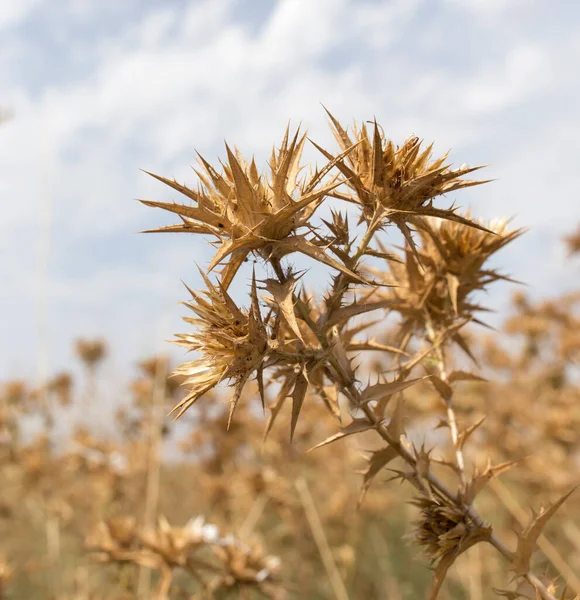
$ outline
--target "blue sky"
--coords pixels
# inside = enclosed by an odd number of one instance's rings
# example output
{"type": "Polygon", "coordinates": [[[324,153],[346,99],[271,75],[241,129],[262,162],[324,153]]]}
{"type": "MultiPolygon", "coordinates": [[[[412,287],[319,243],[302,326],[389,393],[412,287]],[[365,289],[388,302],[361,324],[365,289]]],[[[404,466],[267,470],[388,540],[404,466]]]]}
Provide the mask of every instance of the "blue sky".
{"type": "MultiPolygon", "coordinates": [[[[560,238],[580,222],[578,174],[580,117],[580,5],[564,0],[542,3],[529,0],[246,0],[99,0],[21,0],[0,3],[0,106],[10,110],[13,118],[0,127],[0,240],[1,312],[0,377],[51,372],[70,364],[72,339],[103,334],[114,349],[110,368],[122,376],[130,360],[168,347],[164,341],[181,328],[179,300],[186,299],[181,279],[194,287],[200,282],[194,263],[207,264],[210,249],[198,237],[137,235],[138,230],[172,222],[161,213],[140,205],[134,198],[177,199],[173,192],[140,172],[141,168],[193,183],[194,148],[212,161],[223,154],[223,138],[263,162],[289,120],[307,126],[312,137],[333,148],[321,102],[343,121],[377,119],[396,142],[414,133],[444,151],[452,147],[451,159],[456,163],[490,164],[487,175],[498,181],[457,195],[456,200],[482,217],[515,216],[514,223],[532,230],[503,254],[505,269],[530,285],[530,293],[540,296],[571,286],[580,266],[565,261],[560,238]]],[[[505,287],[493,301],[501,309],[509,291],[505,287]]]]}

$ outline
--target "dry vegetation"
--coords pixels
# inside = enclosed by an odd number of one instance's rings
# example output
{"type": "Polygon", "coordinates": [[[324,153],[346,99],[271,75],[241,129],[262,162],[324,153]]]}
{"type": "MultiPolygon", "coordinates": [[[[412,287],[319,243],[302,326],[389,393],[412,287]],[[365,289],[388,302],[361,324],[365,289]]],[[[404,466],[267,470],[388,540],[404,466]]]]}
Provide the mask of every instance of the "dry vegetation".
{"type": "MultiPolygon", "coordinates": [[[[202,274],[204,290],[188,290],[186,328],[176,342],[196,355],[173,371],[162,355],[138,363],[139,374],[130,384],[132,402],[120,408],[106,438],[78,426],[65,441],[55,438],[55,413],[64,418],[74,403],[98,404],[99,367],[108,354],[103,340],[78,340],[75,351],[86,368],[82,395],[70,374],[57,374],[39,388],[22,381],[4,382],[0,395],[0,597],[73,599],[130,598],[358,598],[525,598],[550,600],[580,598],[580,504],[577,498],[580,413],[580,293],[535,303],[519,290],[501,335],[485,327],[484,291],[507,276],[495,267],[495,254],[522,234],[503,221],[485,223],[435,203],[461,188],[485,183],[464,178],[478,168],[453,167],[414,137],[399,146],[386,139],[377,122],[348,131],[329,114],[339,149],[335,154],[315,144],[327,163],[305,175],[300,160],[307,136],[287,132],[263,172],[230,147],[219,170],[200,157],[197,189],[154,176],[191,200],[188,204],[142,201],[180,216],[180,222],[160,230],[207,235],[216,254],[202,274]],[[325,290],[309,285],[309,271],[296,264],[323,263],[329,283],[325,290]],[[247,302],[233,300],[249,259],[253,259],[247,302]],[[41,414],[44,432],[34,440],[25,434],[28,419],[41,414]],[[393,231],[403,240],[401,248],[388,239],[393,231]]],[[[579,252],[578,233],[567,238],[571,255],[579,252]]]]}

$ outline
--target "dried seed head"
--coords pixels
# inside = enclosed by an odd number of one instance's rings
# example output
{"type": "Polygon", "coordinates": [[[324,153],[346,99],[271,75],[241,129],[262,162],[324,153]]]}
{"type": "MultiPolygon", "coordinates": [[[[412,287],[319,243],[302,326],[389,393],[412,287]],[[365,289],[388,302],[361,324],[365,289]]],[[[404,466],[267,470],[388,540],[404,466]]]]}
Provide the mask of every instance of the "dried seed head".
{"type": "Polygon", "coordinates": [[[104,340],[99,339],[91,340],[79,339],[76,343],[76,353],[83,363],[89,368],[94,368],[103,360],[106,355],[106,345],[104,340]]]}
{"type": "Polygon", "coordinates": [[[3,400],[8,406],[22,407],[27,398],[28,392],[27,387],[25,382],[20,380],[12,380],[5,383],[0,393],[2,394],[3,400]]]}
{"type": "Polygon", "coordinates": [[[193,537],[190,530],[186,527],[175,527],[171,526],[165,517],[162,516],[158,518],[157,527],[144,530],[139,535],[141,543],[148,549],[160,555],[167,564],[172,565],[181,565],[185,564],[188,551],[201,543],[203,540],[193,537]]]}
{"type": "Polygon", "coordinates": [[[122,516],[124,517],[111,518],[106,521],[106,527],[111,538],[122,548],[128,548],[133,544],[136,534],[136,519],[132,516],[122,516]]]}
{"type": "Polygon", "coordinates": [[[420,509],[421,517],[417,524],[415,532],[415,540],[423,549],[425,553],[433,562],[450,553],[461,553],[472,540],[481,538],[491,531],[487,528],[477,527],[466,513],[452,503],[436,498],[418,497],[411,502],[420,509]]]}
{"type": "Polygon", "coordinates": [[[73,382],[72,376],[67,371],[56,375],[48,382],[47,389],[57,395],[59,402],[62,406],[68,406],[71,401],[71,394],[73,382]]]}
{"type": "Polygon", "coordinates": [[[569,254],[571,255],[580,253],[580,225],[575,233],[571,234],[565,238],[566,246],[567,244],[569,254]]]}
{"type": "Polygon", "coordinates": [[[233,152],[226,144],[227,162],[223,164],[223,173],[218,173],[203,157],[199,157],[201,168],[197,173],[201,181],[197,191],[160,176],[152,175],[192,200],[197,206],[191,206],[143,200],[146,205],[165,209],[180,216],[184,223],[153,230],[158,231],[189,232],[207,234],[218,238],[219,248],[210,265],[210,271],[229,257],[222,272],[222,286],[227,289],[239,267],[251,251],[259,251],[269,257],[278,250],[283,254],[301,250],[300,244],[305,244],[299,235],[293,240],[295,245],[285,246],[278,243],[292,236],[307,222],[325,197],[336,185],[332,183],[317,187],[330,168],[317,172],[307,181],[299,181],[300,161],[306,136],[299,137],[299,130],[291,140],[287,129],[279,150],[273,150],[269,165],[271,177],[267,178],[259,174],[254,159],[249,164],[238,151],[233,152]]]}
{"type": "Polygon", "coordinates": [[[266,555],[259,545],[248,546],[232,536],[228,535],[220,540],[220,543],[212,547],[214,554],[218,557],[226,572],[224,583],[229,586],[233,586],[237,584],[260,584],[265,581],[273,579],[280,567],[281,560],[277,557],[266,555]]]}
{"type": "MultiPolygon", "coordinates": [[[[379,214],[387,222],[394,223],[402,232],[410,246],[414,247],[410,229],[407,224],[419,216],[433,216],[465,224],[477,228],[482,226],[456,214],[453,206],[446,209],[435,208],[432,201],[437,197],[456,190],[485,183],[490,180],[464,180],[464,176],[481,168],[464,166],[455,169],[446,163],[448,153],[437,159],[432,159],[432,144],[423,149],[421,140],[414,136],[407,139],[401,147],[395,146],[391,140],[386,140],[382,129],[375,120],[373,127],[372,140],[365,124],[360,129],[354,124],[354,139],[329,112],[334,135],[345,155],[336,165],[345,177],[345,182],[352,192],[351,196],[337,195],[357,204],[362,208],[361,219],[372,220],[379,214]]],[[[318,149],[329,159],[333,159],[332,155],[315,144],[318,149]]]]}
{"type": "Polygon", "coordinates": [[[417,221],[422,246],[415,253],[407,247],[405,263],[389,262],[389,273],[376,273],[384,282],[394,287],[388,291],[381,291],[380,294],[395,298],[398,302],[392,307],[403,316],[402,332],[423,331],[427,312],[429,319],[436,329],[441,330],[449,327],[460,320],[471,319],[484,308],[473,302],[472,295],[474,291],[483,289],[495,281],[508,278],[495,271],[486,268],[485,264],[492,254],[521,235],[522,230],[508,231],[505,220],[486,224],[493,233],[488,233],[460,223],[430,218],[417,221]]]}
{"type": "Polygon", "coordinates": [[[196,317],[184,317],[184,321],[196,326],[196,332],[189,334],[178,334],[176,343],[192,351],[201,353],[203,357],[182,365],[175,371],[176,375],[185,377],[183,385],[189,388],[189,393],[174,409],[180,416],[201,396],[225,380],[231,380],[236,389],[231,402],[231,413],[235,407],[244,386],[248,379],[262,364],[267,348],[267,331],[262,321],[255,291],[255,281],[253,285],[253,301],[249,311],[240,310],[222,287],[216,287],[204,276],[207,289],[200,293],[189,290],[193,299],[185,304],[195,313],[196,317]]]}

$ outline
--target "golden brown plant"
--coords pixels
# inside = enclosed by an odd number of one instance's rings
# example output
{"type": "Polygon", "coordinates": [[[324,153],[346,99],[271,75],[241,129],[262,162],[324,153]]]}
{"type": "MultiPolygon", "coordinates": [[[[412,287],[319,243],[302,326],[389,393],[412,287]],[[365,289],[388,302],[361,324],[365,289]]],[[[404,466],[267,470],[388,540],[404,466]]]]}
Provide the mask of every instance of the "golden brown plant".
{"type": "Polygon", "coordinates": [[[206,522],[203,516],[191,520],[183,527],[172,527],[164,517],[160,517],[154,529],[137,530],[134,519],[129,517],[101,522],[96,532],[87,539],[87,545],[97,561],[115,563],[120,565],[133,564],[146,567],[160,572],[160,579],[156,597],[160,600],[169,599],[177,569],[184,571],[199,584],[202,591],[210,597],[220,590],[234,590],[243,594],[246,588],[257,587],[266,598],[281,598],[281,589],[277,586],[276,573],[279,567],[279,559],[265,554],[259,545],[249,546],[231,535],[223,536],[215,525],[206,522]]]}
{"type": "Polygon", "coordinates": [[[197,332],[190,334],[178,334],[178,343],[189,350],[202,353],[202,357],[179,367],[175,373],[185,379],[184,383],[189,389],[189,393],[175,408],[180,416],[202,395],[206,393],[224,380],[232,380],[235,387],[234,395],[230,401],[230,419],[247,381],[256,371],[261,372],[267,346],[266,329],[262,320],[257,298],[255,281],[253,285],[252,305],[249,311],[243,311],[238,308],[225,289],[214,285],[205,277],[208,288],[202,295],[190,290],[193,299],[186,304],[197,317],[184,317],[185,321],[197,327],[197,332]]]}
{"type": "MultiPolygon", "coordinates": [[[[464,188],[482,184],[487,181],[464,180],[464,176],[482,168],[463,166],[455,170],[446,162],[448,153],[432,161],[433,144],[421,149],[422,141],[416,137],[409,137],[402,146],[398,147],[390,140],[386,140],[382,129],[375,119],[373,126],[372,141],[364,122],[360,130],[354,124],[354,141],[336,118],[327,111],[331,121],[333,133],[343,152],[336,166],[344,176],[346,185],[350,188],[351,194],[334,194],[338,197],[358,204],[361,208],[360,218],[371,222],[378,219],[384,225],[395,224],[403,234],[411,249],[415,249],[411,226],[416,224],[416,217],[432,216],[457,222],[477,228],[481,226],[457,214],[454,208],[440,209],[433,206],[433,200],[442,195],[464,188]]],[[[314,144],[328,159],[332,159],[331,154],[314,144]]]]}
{"type": "Polygon", "coordinates": [[[56,375],[51,379],[48,382],[46,387],[48,391],[54,393],[57,397],[59,402],[62,406],[66,406],[70,405],[72,399],[71,397],[73,382],[72,376],[68,372],[63,372],[56,375]]]}
{"type": "MultiPolygon", "coordinates": [[[[404,348],[411,335],[424,336],[427,328],[433,329],[428,335],[443,336],[447,335],[469,353],[468,345],[456,327],[468,321],[477,321],[477,314],[487,309],[474,300],[474,293],[486,289],[491,283],[507,278],[496,271],[485,267],[485,263],[496,252],[522,234],[522,229],[509,231],[505,221],[487,223],[484,231],[455,222],[428,218],[418,223],[421,245],[416,252],[406,251],[404,263],[390,262],[386,273],[374,272],[377,279],[393,287],[387,291],[379,291],[379,296],[397,299],[391,308],[400,314],[400,328],[396,339],[404,348]]],[[[371,294],[376,297],[374,289],[371,294]]]]}
{"type": "Polygon", "coordinates": [[[91,368],[91,369],[97,366],[106,356],[106,347],[105,342],[101,339],[90,340],[82,339],[78,339],[76,342],[76,353],[86,367],[91,368]]]}
{"type": "Polygon", "coordinates": [[[201,170],[196,171],[201,182],[197,191],[166,178],[151,174],[159,180],[177,190],[195,203],[195,207],[147,200],[141,200],[145,205],[162,208],[181,216],[182,224],[152,230],[161,231],[199,233],[217,237],[218,249],[209,267],[210,271],[227,259],[221,277],[222,286],[227,289],[239,268],[250,252],[256,252],[265,259],[280,258],[294,252],[300,252],[336,267],[338,263],[297,232],[306,225],[316,209],[330,191],[337,186],[333,181],[319,188],[320,183],[338,158],[306,180],[298,180],[300,161],[306,137],[297,131],[291,140],[287,128],[279,150],[273,150],[269,164],[270,176],[260,175],[253,159],[249,164],[238,151],[233,152],[226,144],[227,159],[222,175],[200,156],[201,170]]]}
{"type": "Polygon", "coordinates": [[[569,254],[575,254],[580,252],[580,225],[575,233],[571,234],[564,239],[568,247],[569,254]]]}
{"type": "Polygon", "coordinates": [[[235,387],[227,424],[248,380],[255,375],[262,403],[266,403],[264,378],[276,390],[266,429],[267,433],[289,397],[291,401],[290,428],[293,437],[305,402],[318,398],[341,423],[338,431],[316,446],[323,446],[352,435],[375,432],[383,444],[368,456],[363,493],[380,471],[397,458],[406,466],[395,475],[411,484],[418,495],[415,502],[423,511],[417,536],[436,562],[431,598],[436,598],[450,566],[470,547],[486,540],[506,559],[518,578],[527,581],[544,600],[554,600],[552,588],[533,573],[530,560],[535,540],[548,520],[569,494],[564,495],[525,531],[512,552],[474,508],[474,500],[492,479],[516,464],[513,460],[469,471],[463,446],[482,425],[482,419],[461,428],[456,412],[461,400],[455,392],[459,381],[482,381],[480,376],[452,365],[451,346],[456,343],[475,361],[464,328],[483,310],[474,295],[505,276],[485,265],[492,255],[521,234],[523,230],[508,230],[504,221],[484,225],[449,208],[434,208],[434,198],[484,181],[468,181],[462,178],[479,167],[452,169],[444,157],[432,161],[430,146],[422,151],[419,139],[410,137],[400,148],[385,138],[379,125],[374,121],[372,141],[365,125],[351,136],[329,112],[333,131],[342,151],[337,157],[316,145],[330,163],[301,189],[300,199],[292,200],[304,138],[284,139],[281,150],[271,160],[272,180],[265,186],[255,167],[229,151],[222,177],[204,159],[199,193],[164,178],[157,178],[195,200],[197,208],[148,201],[144,203],[180,214],[184,223],[164,230],[212,234],[220,243],[207,272],[224,263],[220,283],[212,283],[204,273],[205,292],[191,292],[194,333],[178,334],[179,342],[202,356],[176,371],[187,376],[188,397],[177,406],[180,416],[200,397],[226,379],[235,387]],[[448,430],[453,456],[434,459],[433,450],[417,449],[410,439],[403,391],[418,385],[422,378],[410,376],[423,368],[445,414],[439,424],[448,430]],[[258,300],[255,274],[252,281],[249,310],[240,309],[226,292],[246,255],[253,251],[273,276],[262,280],[268,295],[258,300]],[[291,265],[280,262],[291,250],[304,253],[331,267],[332,283],[322,301],[298,288],[301,275],[291,265]],[[314,209],[330,197],[354,203],[363,231],[354,240],[345,215],[333,209],[332,220],[313,221],[314,209]],[[372,324],[367,314],[380,310],[399,318],[399,333],[385,344],[361,337],[372,324]],[[387,249],[379,234],[391,223],[400,229],[406,242],[402,257],[387,249]],[[364,351],[380,355],[387,364],[375,381],[362,382],[364,351]],[[363,263],[377,258],[387,262],[387,272],[381,272],[363,263]],[[296,233],[298,226],[311,231],[311,238],[296,233]],[[355,365],[353,350],[361,352],[355,365]],[[369,271],[377,277],[369,282],[369,271]]]}

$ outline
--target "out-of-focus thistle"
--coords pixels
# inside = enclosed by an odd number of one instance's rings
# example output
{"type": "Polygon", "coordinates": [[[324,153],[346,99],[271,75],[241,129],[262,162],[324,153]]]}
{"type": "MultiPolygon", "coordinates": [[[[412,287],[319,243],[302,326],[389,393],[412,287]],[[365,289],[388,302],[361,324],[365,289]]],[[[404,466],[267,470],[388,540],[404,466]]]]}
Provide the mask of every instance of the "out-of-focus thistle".
{"type": "Polygon", "coordinates": [[[16,406],[22,409],[26,408],[24,405],[27,399],[28,393],[27,384],[21,380],[13,380],[5,383],[0,391],[4,403],[8,406],[16,406]]]}
{"type": "Polygon", "coordinates": [[[190,520],[184,527],[174,527],[163,517],[159,517],[156,528],[137,529],[133,517],[124,517],[101,522],[96,532],[87,538],[86,545],[93,553],[94,559],[101,562],[123,564],[132,563],[160,571],[158,598],[168,599],[176,569],[184,571],[195,580],[210,597],[220,590],[243,589],[247,587],[258,588],[266,598],[277,598],[279,589],[275,578],[281,562],[277,557],[266,555],[259,545],[249,546],[232,535],[222,536],[217,526],[205,522],[203,515],[190,520]]]}
{"type": "Polygon", "coordinates": [[[300,160],[306,138],[297,131],[290,141],[288,128],[279,149],[273,150],[269,164],[270,178],[260,175],[253,158],[249,164],[238,150],[234,151],[226,144],[227,164],[223,164],[223,173],[219,173],[200,155],[201,170],[196,170],[201,182],[197,191],[167,178],[149,173],[154,177],[178,191],[194,202],[195,206],[146,200],[141,201],[148,206],[161,208],[179,215],[182,220],[181,224],[150,230],[156,232],[183,232],[207,234],[217,238],[218,249],[209,266],[210,271],[227,259],[221,274],[221,285],[227,289],[239,268],[250,252],[256,251],[265,258],[280,258],[293,252],[300,252],[335,268],[346,269],[341,264],[297,232],[308,223],[314,212],[328,194],[342,183],[332,180],[321,186],[321,181],[343,155],[337,158],[305,180],[299,180],[300,160]]]}
{"type": "Polygon", "coordinates": [[[100,339],[91,340],[79,339],[76,343],[75,349],[78,356],[86,367],[89,369],[93,369],[105,358],[107,350],[105,342],[100,339]]]}
{"type": "Polygon", "coordinates": [[[59,403],[63,406],[68,406],[71,402],[71,396],[73,384],[73,379],[70,373],[66,372],[60,372],[49,380],[46,387],[48,391],[53,393],[57,396],[59,403]]]}
{"type": "Polygon", "coordinates": [[[566,246],[567,244],[569,254],[571,255],[580,253],[580,227],[578,227],[574,233],[569,235],[565,238],[566,246]]]}

